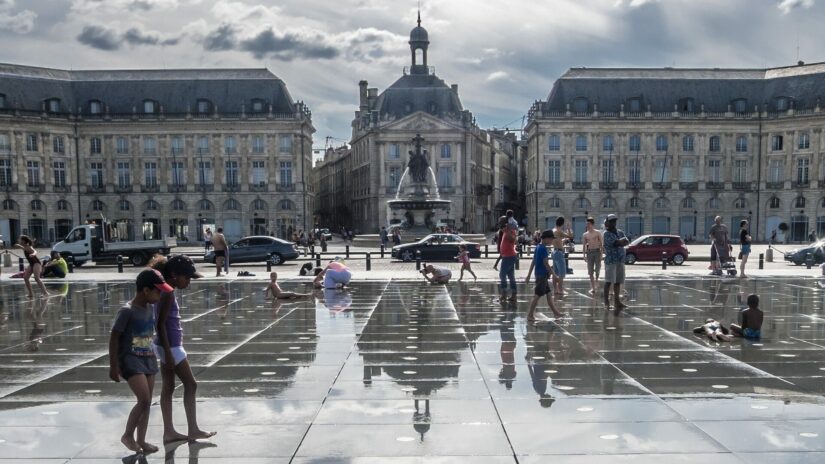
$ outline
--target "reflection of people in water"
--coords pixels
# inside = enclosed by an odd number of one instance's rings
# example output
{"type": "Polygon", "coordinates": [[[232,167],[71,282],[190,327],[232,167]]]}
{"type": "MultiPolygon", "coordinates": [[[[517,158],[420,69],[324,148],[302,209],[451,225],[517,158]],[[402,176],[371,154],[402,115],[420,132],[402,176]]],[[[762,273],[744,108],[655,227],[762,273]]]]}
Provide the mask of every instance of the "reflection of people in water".
{"type": "Polygon", "coordinates": [[[515,312],[516,302],[511,302],[508,306],[508,311],[501,316],[499,327],[501,341],[500,350],[500,354],[502,365],[499,374],[499,382],[506,386],[507,391],[512,389],[513,381],[517,376],[515,365],[514,352],[517,346],[517,342],[513,323],[516,314],[515,312]]]}
{"type": "Polygon", "coordinates": [[[32,329],[29,336],[29,342],[27,346],[27,351],[38,351],[43,341],[46,324],[44,316],[47,307],[45,302],[41,299],[31,301],[31,304],[28,309],[28,315],[32,322],[32,329]]]}
{"type": "Polygon", "coordinates": [[[349,285],[352,275],[351,271],[349,269],[340,258],[337,258],[331,262],[317,275],[313,282],[313,286],[317,288],[332,289],[349,285]]]}
{"type": "Polygon", "coordinates": [[[424,410],[422,412],[419,406],[420,399],[415,399],[414,402],[415,411],[413,415],[413,427],[420,435],[421,440],[423,443],[424,435],[430,430],[431,422],[430,401],[428,398],[423,400],[424,402],[424,410]]]}
{"type": "Polygon", "coordinates": [[[343,312],[349,310],[352,304],[352,296],[348,291],[341,289],[336,289],[323,289],[323,303],[330,311],[337,312],[343,312]]]}
{"type": "Polygon", "coordinates": [[[542,324],[537,326],[532,324],[528,324],[525,337],[525,341],[528,347],[526,357],[527,367],[530,374],[534,390],[539,396],[539,403],[543,408],[547,408],[551,407],[555,400],[547,391],[551,381],[549,370],[552,367],[551,360],[554,356],[550,349],[550,344],[555,332],[557,325],[553,324],[542,324]]]}

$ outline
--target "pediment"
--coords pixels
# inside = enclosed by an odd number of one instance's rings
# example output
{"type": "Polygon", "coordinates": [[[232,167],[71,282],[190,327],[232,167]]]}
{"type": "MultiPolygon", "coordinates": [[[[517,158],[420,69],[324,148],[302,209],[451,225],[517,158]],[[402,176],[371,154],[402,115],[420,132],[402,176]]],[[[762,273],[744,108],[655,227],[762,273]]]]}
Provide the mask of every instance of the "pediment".
{"type": "Polygon", "coordinates": [[[416,112],[401,119],[392,122],[382,127],[382,129],[416,131],[432,131],[449,130],[464,129],[460,124],[454,123],[435,117],[424,112],[416,112]]]}

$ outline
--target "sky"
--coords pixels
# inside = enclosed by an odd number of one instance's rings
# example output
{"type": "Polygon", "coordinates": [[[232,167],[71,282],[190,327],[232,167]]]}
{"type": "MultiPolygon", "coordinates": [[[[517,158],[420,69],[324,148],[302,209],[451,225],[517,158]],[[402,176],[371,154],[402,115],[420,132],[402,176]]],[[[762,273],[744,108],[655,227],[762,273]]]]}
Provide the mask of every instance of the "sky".
{"type": "MultiPolygon", "coordinates": [[[[402,67],[409,65],[409,32],[415,25],[418,0],[0,0],[0,62],[71,69],[266,67],[285,82],[294,100],[304,100],[313,112],[314,146],[324,147],[329,136],[332,145],[340,145],[351,137],[351,122],[358,105],[358,81],[363,80],[382,91],[402,75],[402,67]]],[[[473,112],[480,127],[518,129],[533,101],[546,99],[555,80],[571,67],[737,67],[758,68],[794,65],[798,58],[807,62],[825,61],[825,0],[420,0],[422,24],[429,32],[428,62],[448,84],[458,84],[463,107],[473,112]]]]}

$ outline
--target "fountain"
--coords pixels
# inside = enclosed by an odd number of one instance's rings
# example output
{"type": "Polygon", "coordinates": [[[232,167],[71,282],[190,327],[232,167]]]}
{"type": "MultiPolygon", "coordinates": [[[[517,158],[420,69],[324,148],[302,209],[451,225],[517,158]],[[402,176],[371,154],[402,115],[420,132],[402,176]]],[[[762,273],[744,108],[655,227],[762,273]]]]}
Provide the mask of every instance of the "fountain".
{"type": "MultiPolygon", "coordinates": [[[[424,139],[419,133],[416,137],[412,139],[415,149],[410,151],[408,164],[401,177],[394,200],[386,201],[390,212],[389,217],[402,217],[400,224],[403,229],[412,234],[428,234],[436,225],[436,210],[449,211],[451,200],[441,200],[435,174],[428,161],[426,150],[422,150],[421,143],[424,139]]],[[[391,219],[390,226],[394,223],[391,219]]]]}

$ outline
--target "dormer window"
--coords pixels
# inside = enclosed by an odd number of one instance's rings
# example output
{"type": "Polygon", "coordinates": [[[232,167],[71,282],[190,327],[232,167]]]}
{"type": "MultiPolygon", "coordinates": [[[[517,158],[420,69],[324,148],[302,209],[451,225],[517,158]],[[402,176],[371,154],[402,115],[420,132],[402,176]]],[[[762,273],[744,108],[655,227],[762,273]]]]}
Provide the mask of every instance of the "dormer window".
{"type": "Polygon", "coordinates": [[[208,114],[211,112],[212,108],[212,103],[208,100],[204,99],[201,99],[197,100],[197,113],[202,114],[208,114]]]}
{"type": "Polygon", "coordinates": [[[61,104],[60,100],[61,99],[54,98],[46,100],[46,107],[48,112],[53,113],[59,113],[61,108],[61,104]]]}
{"type": "Polygon", "coordinates": [[[580,97],[573,100],[573,111],[577,113],[586,113],[588,110],[589,103],[587,98],[580,97]]]}
{"type": "Polygon", "coordinates": [[[435,115],[437,112],[437,108],[438,110],[437,104],[434,102],[429,102],[428,105],[428,111],[429,113],[435,115]]]}
{"type": "Polygon", "coordinates": [[[683,98],[679,100],[678,105],[679,111],[683,113],[694,113],[694,102],[693,98],[683,98]]]}
{"type": "Polygon", "coordinates": [[[409,114],[412,113],[412,105],[410,102],[406,102],[404,105],[404,110],[405,114],[409,114]]]}
{"type": "Polygon", "coordinates": [[[252,103],[251,110],[254,113],[260,113],[264,112],[264,101],[260,99],[253,99],[251,103],[252,103]]]}
{"type": "Polygon", "coordinates": [[[6,108],[6,95],[4,94],[0,94],[0,109],[5,108],[6,108]]]}
{"type": "Polygon", "coordinates": [[[776,111],[787,111],[789,108],[789,99],[786,97],[777,97],[775,100],[775,105],[776,111]]]}
{"type": "Polygon", "coordinates": [[[747,100],[745,99],[735,99],[732,103],[733,111],[736,113],[745,113],[747,109],[747,100]]]}
{"type": "Polygon", "coordinates": [[[628,111],[632,113],[637,113],[642,112],[642,102],[640,98],[632,98],[628,100],[628,111]]]}
{"type": "Polygon", "coordinates": [[[102,112],[102,105],[100,101],[96,100],[91,100],[89,103],[89,113],[93,115],[101,114],[102,112]]]}
{"type": "Polygon", "coordinates": [[[157,106],[155,101],[151,100],[144,100],[143,105],[143,113],[148,114],[155,114],[157,111],[157,106]]]}

